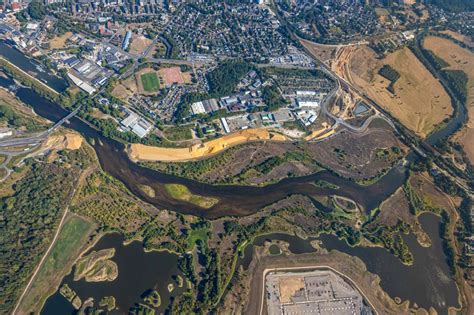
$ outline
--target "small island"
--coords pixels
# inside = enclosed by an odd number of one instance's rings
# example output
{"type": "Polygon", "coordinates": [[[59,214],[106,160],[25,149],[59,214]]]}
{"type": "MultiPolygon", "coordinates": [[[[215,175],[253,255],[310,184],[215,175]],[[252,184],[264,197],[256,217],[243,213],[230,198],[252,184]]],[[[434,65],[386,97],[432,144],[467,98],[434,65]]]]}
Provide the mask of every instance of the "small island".
{"type": "Polygon", "coordinates": [[[88,255],[79,259],[76,265],[74,276],[74,281],[78,281],[84,278],[86,282],[91,282],[112,281],[116,279],[118,275],[118,268],[116,263],[110,260],[115,254],[115,248],[105,249],[97,251],[93,251],[88,255]]]}
{"type": "Polygon", "coordinates": [[[109,312],[115,309],[116,305],[116,301],[114,297],[112,296],[104,296],[99,302],[99,306],[104,307],[106,307],[107,311],[109,311],[109,312]]]}
{"type": "Polygon", "coordinates": [[[181,184],[165,184],[165,188],[167,193],[174,199],[183,201],[188,202],[202,208],[208,209],[212,207],[220,201],[216,198],[202,196],[191,193],[187,187],[181,184]]]}
{"type": "Polygon", "coordinates": [[[80,309],[82,302],[80,298],[73,289],[72,289],[66,284],[65,284],[59,289],[60,294],[68,300],[76,310],[80,309]]]}

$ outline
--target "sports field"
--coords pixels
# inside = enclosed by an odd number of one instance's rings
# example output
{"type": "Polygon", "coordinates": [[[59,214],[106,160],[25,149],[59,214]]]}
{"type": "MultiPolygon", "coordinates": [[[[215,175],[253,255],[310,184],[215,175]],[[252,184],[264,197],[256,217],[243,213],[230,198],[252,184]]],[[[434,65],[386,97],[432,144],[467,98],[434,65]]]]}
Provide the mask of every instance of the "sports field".
{"type": "Polygon", "coordinates": [[[145,92],[158,92],[159,88],[159,83],[158,78],[155,72],[149,72],[151,73],[146,73],[141,75],[141,81],[145,92]]]}

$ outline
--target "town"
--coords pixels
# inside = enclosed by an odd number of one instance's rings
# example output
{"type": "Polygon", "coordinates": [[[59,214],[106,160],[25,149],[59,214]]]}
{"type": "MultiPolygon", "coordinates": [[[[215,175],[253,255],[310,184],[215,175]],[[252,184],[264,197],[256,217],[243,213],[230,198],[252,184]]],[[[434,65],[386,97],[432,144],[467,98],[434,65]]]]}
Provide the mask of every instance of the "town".
{"type": "Polygon", "coordinates": [[[463,0],[85,0],[0,0],[0,227],[0,260],[5,261],[0,278],[0,313],[17,314],[121,313],[138,314],[336,314],[473,313],[471,298],[474,286],[473,129],[474,36],[473,5],[463,0]]]}

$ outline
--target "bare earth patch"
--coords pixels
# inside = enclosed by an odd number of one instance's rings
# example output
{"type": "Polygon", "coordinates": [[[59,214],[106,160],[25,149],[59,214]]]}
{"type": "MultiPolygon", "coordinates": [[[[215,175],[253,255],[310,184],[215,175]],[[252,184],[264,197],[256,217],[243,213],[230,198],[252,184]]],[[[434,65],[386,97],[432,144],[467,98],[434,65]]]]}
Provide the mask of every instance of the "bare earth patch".
{"type": "Polygon", "coordinates": [[[182,84],[186,83],[181,72],[181,69],[178,67],[172,67],[170,68],[163,68],[158,71],[159,76],[161,77],[166,87],[168,87],[176,83],[177,84],[182,84]]]}
{"type": "Polygon", "coordinates": [[[284,136],[270,132],[266,129],[247,129],[212,140],[201,144],[197,144],[187,148],[172,148],[149,146],[141,144],[134,144],[130,145],[128,151],[129,155],[133,160],[152,161],[166,161],[170,162],[175,161],[187,161],[211,156],[220,152],[230,147],[247,142],[254,141],[263,141],[267,140],[282,141],[287,140],[284,136]]]}

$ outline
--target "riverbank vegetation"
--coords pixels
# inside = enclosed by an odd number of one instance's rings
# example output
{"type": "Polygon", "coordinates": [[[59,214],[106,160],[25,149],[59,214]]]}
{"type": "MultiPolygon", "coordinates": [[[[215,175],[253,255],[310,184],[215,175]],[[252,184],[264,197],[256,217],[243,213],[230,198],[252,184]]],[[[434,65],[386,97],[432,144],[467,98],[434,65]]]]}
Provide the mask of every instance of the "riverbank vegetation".
{"type": "Polygon", "coordinates": [[[7,127],[31,132],[45,130],[50,126],[50,123],[46,120],[34,114],[32,110],[12,95],[4,90],[0,90],[0,125],[7,127]]]}
{"type": "Polygon", "coordinates": [[[332,138],[320,143],[250,143],[229,148],[220,154],[203,159],[186,162],[140,162],[141,165],[167,173],[211,184],[224,184],[255,185],[264,186],[287,177],[294,177],[312,174],[327,168],[344,177],[359,181],[370,181],[378,178],[396,164],[405,153],[406,147],[398,141],[391,131],[383,129],[375,128],[369,130],[367,134],[359,135],[343,132],[332,138]],[[359,146],[353,146],[354,141],[358,142],[359,146]]]}
{"type": "Polygon", "coordinates": [[[3,289],[0,293],[0,298],[3,302],[0,306],[0,312],[9,313],[17,300],[21,290],[25,286],[31,275],[50,243],[57,228],[62,214],[70,199],[75,187],[77,179],[84,168],[91,162],[83,149],[74,151],[65,151],[57,152],[54,159],[45,158],[41,161],[31,160],[26,160],[25,164],[20,170],[24,175],[15,182],[10,184],[11,189],[3,189],[0,201],[3,220],[1,224],[3,231],[0,237],[0,246],[2,250],[2,257],[4,272],[0,276],[0,280],[3,289]]]}
{"type": "Polygon", "coordinates": [[[81,251],[87,243],[90,235],[95,227],[90,221],[75,215],[69,215],[62,228],[55,244],[37,275],[31,287],[25,296],[20,306],[20,311],[24,313],[39,313],[47,297],[55,291],[59,285],[62,279],[68,272],[72,266],[73,262],[79,255],[81,251]]]}

